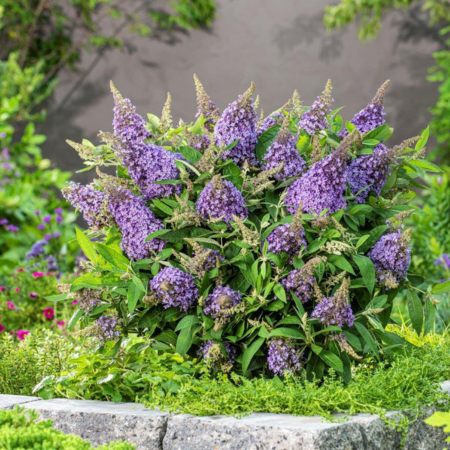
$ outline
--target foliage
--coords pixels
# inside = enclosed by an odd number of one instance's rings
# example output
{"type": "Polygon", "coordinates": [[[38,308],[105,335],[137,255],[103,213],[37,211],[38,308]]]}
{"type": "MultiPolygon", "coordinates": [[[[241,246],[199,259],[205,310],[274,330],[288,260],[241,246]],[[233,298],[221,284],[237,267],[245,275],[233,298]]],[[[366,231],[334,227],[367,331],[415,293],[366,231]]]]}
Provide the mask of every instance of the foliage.
{"type": "Polygon", "coordinates": [[[127,29],[131,32],[143,36],[149,35],[154,27],[186,30],[210,25],[215,15],[215,3],[211,0],[172,0],[167,11],[154,8],[147,2],[116,2],[112,0],[71,0],[63,5],[57,0],[28,0],[24,1],[4,0],[0,8],[0,59],[5,61],[11,53],[18,53],[17,62],[22,69],[41,66],[44,76],[39,86],[45,91],[49,80],[53,79],[60,69],[64,67],[75,68],[80,59],[82,49],[92,52],[97,49],[122,48],[123,42],[119,35],[122,30],[127,29]],[[146,13],[147,18],[152,20],[146,20],[142,13],[146,13]]]}
{"type": "Polygon", "coordinates": [[[164,348],[159,350],[155,342],[144,338],[133,337],[122,341],[118,352],[114,347],[114,342],[110,342],[102,348],[94,347],[90,345],[81,348],[79,353],[72,353],[61,372],[45,376],[36,387],[34,391],[44,398],[58,397],[106,400],[117,402],[128,401],[139,401],[140,397],[150,398],[163,396],[169,392],[176,392],[180,387],[182,382],[187,381],[205,372],[205,366],[194,359],[187,357],[182,357],[171,349],[164,348]]]}
{"type": "MultiPolygon", "coordinates": [[[[50,420],[43,420],[36,422],[40,415],[34,411],[16,407],[14,410],[0,410],[0,448],[7,450],[27,450],[25,449],[42,450],[48,449],[57,450],[63,450],[67,449],[78,450],[88,450],[94,448],[92,444],[75,435],[66,434],[52,427],[53,422],[50,420]]],[[[131,450],[136,449],[134,445],[121,441],[111,443],[94,447],[101,450],[131,450]]]]}
{"type": "MultiPolygon", "coordinates": [[[[434,427],[439,428],[444,427],[443,430],[446,433],[450,432],[450,413],[446,412],[438,411],[424,421],[425,423],[434,427]]],[[[450,442],[450,437],[447,437],[446,442],[450,442]]]]}
{"type": "Polygon", "coordinates": [[[198,380],[193,380],[184,385],[175,393],[146,402],[150,406],[164,408],[174,412],[201,415],[225,414],[238,416],[255,412],[268,412],[310,416],[315,415],[331,418],[333,413],[340,412],[350,415],[360,413],[371,413],[383,416],[386,412],[394,410],[410,413],[413,421],[417,418],[422,407],[434,405],[440,400],[447,397],[440,389],[439,383],[449,378],[449,362],[446,346],[431,347],[427,345],[422,349],[413,351],[409,354],[399,354],[389,363],[379,363],[373,362],[361,365],[356,369],[352,380],[346,386],[340,378],[330,375],[321,383],[288,378],[284,380],[259,378],[247,379],[235,374],[228,378],[224,376],[214,379],[205,376],[198,380]]]}
{"type": "MultiPolygon", "coordinates": [[[[390,151],[396,154],[379,196],[368,188],[364,203],[354,201],[357,194],[344,185],[349,160],[375,157],[373,150],[383,148],[393,130],[386,123],[360,136],[352,122],[344,124],[340,115],[323,106],[330,96],[330,84],[311,109],[301,107],[296,93],[289,109],[281,110],[283,126],[275,122],[257,137],[252,87],[217,118],[217,107],[210,115],[204,110],[195,123],[171,129],[170,101],[165,105],[161,120],[151,114],[146,128],[132,105],[115,90],[115,135],[103,133],[104,145],[72,144],[84,159],[88,169],[103,165],[116,166],[117,178],[102,174],[89,189],[73,185],[64,192],[92,224],[88,234],[78,233],[78,242],[90,261],[90,271],[73,282],[66,296],[83,298],[75,318],[86,326],[92,321],[97,335],[106,340],[138,333],[167,346],[174,345],[180,355],[202,353],[213,371],[233,371],[244,376],[275,372],[275,361],[286,351],[293,365],[279,369],[283,372],[298,372],[303,377],[320,379],[330,367],[348,381],[351,377],[351,359],[376,358],[401,350],[406,341],[385,330],[397,291],[407,289],[409,298],[408,304],[417,333],[430,331],[434,308],[429,298],[419,299],[421,278],[413,275],[405,279],[408,260],[407,235],[397,232],[415,194],[412,189],[421,185],[415,179],[439,168],[420,159],[428,134],[427,129],[414,146],[410,140],[390,151]],[[308,202],[335,201],[319,214],[298,210],[286,201],[286,191],[296,194],[290,187],[319,174],[332,174],[335,190],[322,198],[320,192],[307,198],[308,202]],[[244,154],[263,163],[279,138],[295,144],[290,157],[310,169],[301,177],[287,175],[279,181],[283,165],[278,162],[275,168],[262,170],[242,159],[244,154]],[[406,271],[397,277],[376,267],[368,252],[386,237],[400,240],[398,249],[390,251],[406,271]],[[307,287],[288,287],[286,276],[296,273],[307,287]],[[312,130],[323,127],[311,136],[299,126],[305,122],[312,130]],[[207,148],[189,146],[208,140],[207,148]],[[163,168],[156,166],[163,157],[166,162],[163,168]],[[269,372],[266,354],[273,363],[269,372]],[[222,140],[231,132],[227,143],[222,140]]],[[[199,85],[199,105],[212,105],[199,85]]],[[[304,187],[303,193],[316,188],[317,182],[304,187]]]]}
{"type": "Polygon", "coordinates": [[[36,85],[42,78],[37,69],[30,68],[22,70],[17,67],[16,58],[12,56],[9,61],[0,63],[0,236],[0,285],[3,277],[10,273],[25,256],[35,242],[47,236],[52,236],[52,254],[57,260],[62,269],[67,270],[74,264],[66,244],[74,234],[70,225],[75,219],[75,215],[64,211],[66,204],[60,199],[58,191],[70,177],[70,173],[53,168],[50,161],[43,157],[40,146],[46,139],[44,135],[36,134],[34,125],[31,121],[24,128],[20,137],[16,121],[20,119],[30,119],[29,111],[36,102],[42,102],[43,94],[36,94],[36,85]],[[47,223],[45,218],[53,214],[51,222],[47,223]],[[62,242],[56,249],[55,242],[62,242]]]}
{"type": "Polygon", "coordinates": [[[336,28],[343,28],[358,19],[359,29],[358,33],[361,40],[365,41],[376,37],[381,29],[381,19],[388,12],[394,9],[407,8],[413,5],[421,5],[422,9],[429,13],[431,25],[438,24],[440,28],[440,34],[444,37],[444,44],[441,50],[433,54],[437,65],[430,69],[428,80],[439,83],[439,97],[436,103],[431,109],[433,119],[430,125],[431,133],[441,145],[435,152],[448,161],[450,153],[450,40],[445,38],[450,30],[450,4],[444,0],[426,0],[422,2],[415,0],[363,0],[356,2],[352,0],[342,0],[339,4],[325,8],[324,23],[329,30],[336,28]]]}
{"type": "Polygon", "coordinates": [[[58,272],[47,272],[47,260],[43,264],[34,262],[32,267],[16,269],[15,273],[6,280],[6,285],[0,286],[0,334],[11,334],[20,340],[25,338],[23,332],[30,333],[37,327],[36,333],[42,327],[58,330],[64,330],[78,302],[74,300],[73,304],[48,302],[45,298],[58,292],[57,287],[63,280],[73,280],[66,274],[62,280],[58,272]]]}
{"type": "Polygon", "coordinates": [[[43,377],[53,375],[59,375],[66,365],[66,361],[74,347],[71,340],[49,330],[40,330],[36,328],[33,332],[31,332],[23,342],[18,342],[12,337],[4,334],[0,335],[0,382],[2,394],[21,395],[32,395],[33,388],[43,377]]]}

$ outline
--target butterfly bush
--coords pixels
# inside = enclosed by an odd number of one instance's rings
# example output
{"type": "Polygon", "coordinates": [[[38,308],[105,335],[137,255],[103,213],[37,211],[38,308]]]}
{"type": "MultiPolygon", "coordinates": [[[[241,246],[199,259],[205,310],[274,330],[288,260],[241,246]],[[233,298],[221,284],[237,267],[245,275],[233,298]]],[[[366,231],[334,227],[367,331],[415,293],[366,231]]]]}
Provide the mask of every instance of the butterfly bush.
{"type": "MultiPolygon", "coordinates": [[[[198,110],[192,122],[182,119],[177,127],[173,125],[170,94],[160,117],[150,114],[146,123],[129,99],[125,99],[113,85],[114,109],[112,133],[101,133],[102,145],[71,143],[89,167],[95,167],[99,177],[88,188],[69,184],[65,197],[87,217],[90,227],[85,234],[78,233],[78,241],[88,260],[83,264],[88,270],[63,291],[69,302],[78,301],[78,317],[101,341],[118,341],[130,335],[146,335],[159,350],[174,348],[179,354],[202,358],[212,372],[236,372],[243,375],[294,376],[319,379],[331,368],[348,380],[352,363],[402,349],[401,341],[385,330],[397,291],[406,290],[415,298],[424,295],[430,304],[430,294],[421,291],[421,278],[408,274],[411,232],[401,223],[414,212],[408,204],[418,186],[417,178],[436,167],[422,160],[428,131],[395,147],[388,143],[393,130],[384,121],[383,96],[388,84],[384,84],[367,108],[346,123],[340,113],[331,111],[331,81],[311,107],[303,107],[298,92],[267,118],[258,112],[259,102],[254,99],[254,85],[221,111],[207,93],[199,79],[195,77],[198,110]],[[103,165],[116,167],[116,176],[103,174],[103,165]]],[[[414,313],[422,306],[421,300],[414,302],[414,313]]]]}

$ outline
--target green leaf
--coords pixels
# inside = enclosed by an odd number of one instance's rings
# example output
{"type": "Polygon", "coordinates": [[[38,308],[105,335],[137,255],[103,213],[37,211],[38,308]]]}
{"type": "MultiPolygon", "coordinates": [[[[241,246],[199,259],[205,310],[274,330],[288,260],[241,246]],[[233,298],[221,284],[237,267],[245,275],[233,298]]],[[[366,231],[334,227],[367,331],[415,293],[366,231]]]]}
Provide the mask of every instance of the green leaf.
{"type": "Polygon", "coordinates": [[[450,432],[450,412],[442,412],[438,411],[428,418],[423,420],[425,423],[434,427],[445,427],[443,431],[447,433],[450,432]]]}
{"type": "Polygon", "coordinates": [[[425,334],[427,334],[435,332],[435,322],[436,308],[434,304],[432,303],[430,299],[426,299],[425,304],[425,311],[424,330],[425,334]]]}
{"type": "Polygon", "coordinates": [[[174,212],[172,208],[171,208],[161,201],[157,199],[154,199],[153,202],[154,205],[163,212],[171,216],[172,216],[174,212]]]}
{"type": "Polygon", "coordinates": [[[79,318],[83,315],[84,311],[80,309],[73,314],[70,320],[68,325],[68,329],[69,331],[73,331],[77,322],[78,322],[79,318]]]}
{"type": "Polygon", "coordinates": [[[260,338],[255,341],[244,351],[242,361],[242,370],[244,374],[246,373],[250,363],[254,356],[260,348],[264,342],[265,340],[264,338],[260,338]]]}
{"type": "Polygon", "coordinates": [[[305,339],[305,335],[303,333],[296,329],[285,327],[281,327],[275,329],[270,332],[269,337],[279,336],[294,339],[305,339]]]}
{"type": "Polygon", "coordinates": [[[340,358],[332,352],[325,350],[321,347],[320,347],[312,343],[311,349],[330,367],[340,373],[344,372],[344,367],[342,362],[340,358]]]}
{"type": "Polygon", "coordinates": [[[67,294],[60,294],[58,295],[47,296],[43,298],[47,299],[46,300],[54,302],[58,302],[64,300],[65,300],[69,297],[68,296],[67,294]]]}
{"type": "Polygon", "coordinates": [[[130,283],[128,290],[127,296],[128,304],[128,310],[131,315],[134,311],[142,293],[140,289],[139,290],[135,283],[130,283]]]}
{"type": "Polygon", "coordinates": [[[421,300],[413,289],[408,289],[407,294],[407,305],[412,325],[417,334],[420,335],[422,330],[423,324],[423,305],[421,300]]]}
{"type": "Polygon", "coordinates": [[[202,158],[202,153],[191,147],[183,146],[178,149],[178,153],[182,154],[188,161],[195,164],[196,163],[202,158]]]}
{"type": "Polygon", "coordinates": [[[356,321],[354,325],[364,340],[371,351],[377,359],[379,359],[379,355],[377,343],[376,342],[370,333],[364,325],[356,321]]]}
{"type": "Polygon", "coordinates": [[[270,128],[261,134],[256,145],[255,151],[258,159],[261,164],[264,160],[264,157],[267,150],[274,140],[278,133],[280,126],[277,125],[270,128]]]}
{"type": "Polygon", "coordinates": [[[273,290],[275,294],[279,299],[285,303],[287,302],[286,293],[284,287],[280,284],[276,284],[273,290]]]}
{"type": "Polygon", "coordinates": [[[175,331],[179,331],[189,327],[191,327],[199,323],[200,323],[200,319],[196,316],[192,315],[188,315],[183,318],[178,324],[175,330],[175,331]]]}
{"type": "Polygon", "coordinates": [[[432,288],[432,294],[439,295],[444,294],[448,292],[450,292],[450,281],[445,281],[445,282],[437,284],[432,288]]]}
{"type": "Polygon", "coordinates": [[[375,284],[375,268],[372,261],[368,258],[364,256],[360,255],[353,255],[353,259],[357,265],[360,270],[363,279],[368,291],[372,294],[375,284]]]}
{"type": "Polygon", "coordinates": [[[160,230],[158,230],[152,233],[148,236],[147,235],[146,241],[148,241],[152,239],[157,238],[166,234],[170,232],[170,230],[162,229],[160,230]]]}
{"type": "Polygon", "coordinates": [[[99,253],[104,259],[115,267],[121,270],[126,271],[130,265],[130,261],[124,256],[120,253],[105,245],[100,243],[94,243],[95,247],[99,253]]]}
{"type": "Polygon", "coordinates": [[[192,346],[195,334],[201,327],[197,325],[193,325],[183,328],[179,333],[176,344],[176,352],[182,356],[186,356],[185,355],[190,348],[192,346]]]}
{"type": "Polygon", "coordinates": [[[342,255],[330,255],[327,260],[337,267],[351,274],[355,275],[353,268],[346,258],[342,255]]]}
{"type": "Polygon", "coordinates": [[[76,232],[77,240],[79,244],[81,249],[85,255],[94,265],[98,265],[98,258],[93,244],[89,238],[78,228],[76,228],[76,232]]]}

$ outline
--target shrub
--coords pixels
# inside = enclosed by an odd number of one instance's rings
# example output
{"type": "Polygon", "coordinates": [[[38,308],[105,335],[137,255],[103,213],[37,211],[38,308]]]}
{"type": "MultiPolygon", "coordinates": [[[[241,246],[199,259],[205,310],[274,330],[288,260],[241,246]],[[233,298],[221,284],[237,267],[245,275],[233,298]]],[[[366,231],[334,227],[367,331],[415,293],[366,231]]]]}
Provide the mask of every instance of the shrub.
{"type": "Polygon", "coordinates": [[[21,395],[32,395],[33,388],[46,376],[57,375],[66,367],[66,361],[73,348],[71,341],[59,335],[48,330],[36,330],[30,333],[23,342],[18,343],[11,337],[7,335],[0,335],[0,390],[2,394],[21,395]]]}
{"type": "Polygon", "coordinates": [[[286,105],[258,122],[253,96],[254,85],[221,113],[196,78],[199,109],[196,122],[172,128],[169,97],[160,119],[150,114],[148,124],[112,85],[115,101],[113,133],[102,133],[103,145],[71,143],[89,167],[116,166],[116,177],[101,173],[91,186],[70,185],[63,191],[67,199],[82,212],[91,227],[87,234],[78,232],[79,244],[90,261],[90,271],[76,279],[66,293],[67,298],[80,297],[80,308],[72,323],[81,318],[86,326],[92,318],[92,328],[102,341],[115,340],[136,333],[175,347],[179,354],[201,355],[212,371],[233,372],[248,376],[261,373],[283,375],[292,374],[321,379],[325,371],[332,367],[347,380],[351,377],[350,361],[368,357],[379,358],[403,347],[405,340],[383,329],[389,321],[394,298],[400,290],[408,291],[412,322],[417,332],[431,329],[434,307],[427,293],[424,301],[419,297],[422,278],[408,274],[410,230],[402,230],[402,221],[412,212],[407,203],[413,199],[418,177],[438,168],[422,160],[428,131],[393,148],[385,146],[392,130],[384,119],[383,99],[386,82],[367,106],[345,125],[337,110],[331,111],[331,82],[309,109],[302,106],[297,91],[286,105]]]}
{"type": "MultiPolygon", "coordinates": [[[[55,450],[63,450],[67,449],[78,450],[85,450],[94,449],[93,445],[77,436],[66,434],[51,427],[53,423],[51,420],[43,420],[36,422],[39,416],[36,412],[22,408],[17,408],[14,410],[0,410],[0,448],[7,450],[23,450],[27,449],[40,450],[50,449],[55,450]]],[[[131,450],[136,449],[134,445],[122,441],[118,441],[107,445],[101,445],[94,448],[102,450],[131,450]]]]}

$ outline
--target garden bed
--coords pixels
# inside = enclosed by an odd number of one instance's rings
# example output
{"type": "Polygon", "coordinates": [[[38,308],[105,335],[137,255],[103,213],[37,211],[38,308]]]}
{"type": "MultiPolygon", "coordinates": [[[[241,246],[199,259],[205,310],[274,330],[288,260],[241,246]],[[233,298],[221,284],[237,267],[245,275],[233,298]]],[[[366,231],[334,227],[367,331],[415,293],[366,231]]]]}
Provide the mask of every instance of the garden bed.
{"type": "MultiPolygon", "coordinates": [[[[55,427],[66,433],[76,434],[96,445],[123,439],[135,445],[137,450],[154,450],[259,449],[274,449],[279,450],[301,448],[305,450],[338,449],[399,449],[405,434],[397,427],[386,425],[386,418],[397,424],[402,421],[402,414],[394,411],[386,414],[385,421],[376,415],[360,414],[348,417],[341,414],[335,416],[336,421],[326,421],[320,416],[308,417],[279,414],[256,413],[240,419],[223,416],[198,417],[190,415],[176,415],[156,410],[147,409],[141,404],[62,399],[43,400],[38,397],[0,395],[0,409],[11,409],[16,405],[35,410],[42,418],[53,420],[55,427]]],[[[403,448],[412,450],[417,448],[435,450],[444,448],[446,435],[441,430],[427,425],[421,420],[417,420],[408,429],[403,448]]],[[[424,418],[429,416],[436,408],[428,408],[422,412],[424,418]]],[[[450,382],[440,384],[445,392],[450,392],[450,382]]]]}

